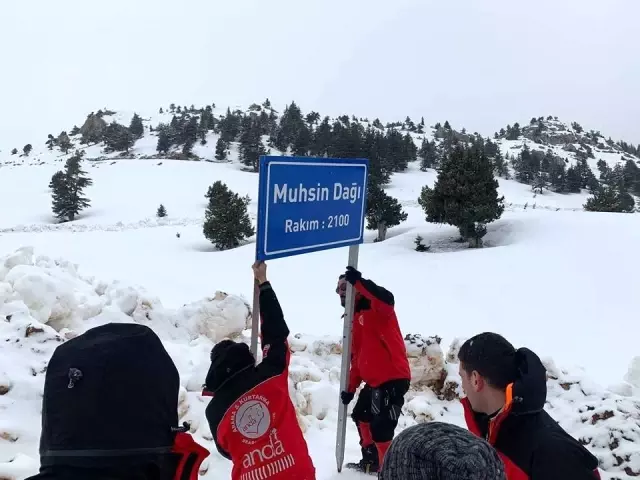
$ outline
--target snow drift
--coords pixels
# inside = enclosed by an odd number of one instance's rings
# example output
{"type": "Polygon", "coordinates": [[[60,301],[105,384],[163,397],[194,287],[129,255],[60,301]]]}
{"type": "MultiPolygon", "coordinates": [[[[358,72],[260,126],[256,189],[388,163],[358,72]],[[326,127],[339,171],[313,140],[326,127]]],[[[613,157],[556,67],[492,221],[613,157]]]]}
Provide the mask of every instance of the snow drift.
{"type": "MultiPolygon", "coordinates": [[[[165,309],[159,300],[143,290],[115,282],[108,284],[80,274],[77,266],[67,261],[35,255],[32,248],[24,247],[0,260],[0,479],[19,480],[37,471],[41,402],[46,366],[53,351],[59,344],[91,327],[110,322],[138,322],[149,326],[157,332],[177,366],[181,377],[179,405],[180,420],[190,422],[193,435],[213,452],[200,471],[204,478],[217,479],[229,478],[231,464],[216,453],[204,414],[207,400],[199,394],[209,363],[209,351],[215,343],[225,338],[246,341],[251,317],[250,306],[243,298],[218,291],[209,297],[176,309],[165,309]]],[[[548,411],[567,430],[597,455],[609,478],[626,479],[640,475],[640,451],[635,444],[640,442],[640,398],[637,394],[639,362],[636,358],[625,381],[606,391],[597,387],[584,376],[565,371],[546,358],[549,380],[548,411]]],[[[338,478],[332,458],[336,423],[342,346],[338,338],[293,334],[291,339],[290,391],[318,471],[318,479],[338,478]]],[[[457,400],[461,394],[456,359],[461,340],[453,341],[445,356],[439,337],[411,333],[405,339],[413,377],[399,429],[424,421],[438,420],[464,425],[461,406],[457,400]]],[[[357,455],[357,432],[349,424],[347,457],[357,455]]],[[[357,478],[346,472],[340,478],[357,478]]]]}

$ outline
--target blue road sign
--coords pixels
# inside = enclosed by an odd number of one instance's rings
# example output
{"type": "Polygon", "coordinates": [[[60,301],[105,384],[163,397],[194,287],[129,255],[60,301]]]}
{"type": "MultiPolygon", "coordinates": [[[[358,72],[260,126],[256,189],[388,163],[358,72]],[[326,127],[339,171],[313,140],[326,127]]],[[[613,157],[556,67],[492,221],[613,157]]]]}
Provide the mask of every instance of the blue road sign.
{"type": "Polygon", "coordinates": [[[367,191],[368,159],[338,159],[294,157],[262,156],[260,160],[260,168],[256,258],[260,261],[363,243],[367,191]]]}

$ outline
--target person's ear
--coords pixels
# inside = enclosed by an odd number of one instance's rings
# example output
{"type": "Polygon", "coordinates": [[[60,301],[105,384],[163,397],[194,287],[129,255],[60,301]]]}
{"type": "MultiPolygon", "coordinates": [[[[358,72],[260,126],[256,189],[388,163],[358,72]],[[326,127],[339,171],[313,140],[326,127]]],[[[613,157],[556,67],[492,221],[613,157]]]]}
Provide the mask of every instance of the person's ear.
{"type": "Polygon", "coordinates": [[[470,384],[475,392],[479,392],[483,390],[485,385],[485,383],[484,379],[478,372],[474,370],[471,374],[470,377],[470,384]]]}

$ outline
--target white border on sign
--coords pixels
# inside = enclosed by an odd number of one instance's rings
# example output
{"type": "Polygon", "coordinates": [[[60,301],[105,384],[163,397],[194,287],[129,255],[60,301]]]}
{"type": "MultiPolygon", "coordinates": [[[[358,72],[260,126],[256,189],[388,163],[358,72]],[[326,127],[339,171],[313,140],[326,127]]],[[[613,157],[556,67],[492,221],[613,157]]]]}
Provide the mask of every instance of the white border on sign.
{"type": "Polygon", "coordinates": [[[268,234],[268,222],[271,187],[270,182],[270,170],[272,165],[291,165],[314,166],[336,166],[341,167],[364,168],[364,186],[366,190],[367,176],[367,164],[322,162],[293,162],[273,161],[268,164],[267,171],[267,200],[265,210],[264,233],[264,254],[271,255],[298,251],[341,244],[358,240],[363,237],[364,229],[364,219],[366,207],[366,203],[363,198],[362,205],[361,222],[360,235],[354,238],[337,241],[292,248],[274,251],[269,251],[267,246],[268,234]]]}

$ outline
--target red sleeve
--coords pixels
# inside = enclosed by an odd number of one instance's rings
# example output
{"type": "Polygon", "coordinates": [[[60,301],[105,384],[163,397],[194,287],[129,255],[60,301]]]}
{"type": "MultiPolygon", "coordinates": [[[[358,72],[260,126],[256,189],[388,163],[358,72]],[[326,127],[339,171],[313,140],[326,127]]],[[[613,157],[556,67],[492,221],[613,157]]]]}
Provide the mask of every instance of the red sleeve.
{"type": "Polygon", "coordinates": [[[360,344],[359,337],[359,333],[354,321],[354,327],[352,330],[351,355],[350,367],[347,391],[355,394],[356,389],[358,388],[362,381],[358,367],[358,357],[360,344]]]}
{"type": "Polygon", "coordinates": [[[363,295],[366,299],[370,301],[372,309],[384,314],[389,314],[393,312],[395,302],[393,294],[384,288],[377,285],[372,281],[367,279],[362,278],[355,283],[355,288],[357,292],[363,295]]]}

